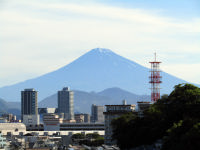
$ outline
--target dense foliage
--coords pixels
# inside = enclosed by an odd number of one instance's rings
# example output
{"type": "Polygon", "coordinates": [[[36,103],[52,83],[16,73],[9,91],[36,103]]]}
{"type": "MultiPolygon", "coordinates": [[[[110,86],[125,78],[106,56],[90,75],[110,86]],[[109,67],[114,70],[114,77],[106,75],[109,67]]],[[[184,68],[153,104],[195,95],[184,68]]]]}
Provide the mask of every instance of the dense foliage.
{"type": "Polygon", "coordinates": [[[156,102],[157,103],[152,104],[150,108],[144,112],[144,117],[139,117],[135,115],[131,114],[126,114],[117,119],[113,120],[112,124],[113,128],[113,139],[117,140],[117,144],[119,145],[121,149],[125,149],[137,147],[143,145],[153,145],[156,141],[161,139],[163,144],[162,149],[165,150],[177,150],[179,149],[184,150],[188,149],[193,150],[200,149],[200,143],[199,145],[200,137],[200,88],[190,84],[180,84],[176,85],[174,89],[169,96],[164,94],[161,99],[156,102]]]}
{"type": "Polygon", "coordinates": [[[86,134],[86,135],[81,133],[77,133],[77,134],[72,135],[72,139],[73,143],[80,144],[80,145],[82,144],[90,146],[99,146],[103,144],[104,144],[104,138],[97,133],[92,133],[86,134]]]}

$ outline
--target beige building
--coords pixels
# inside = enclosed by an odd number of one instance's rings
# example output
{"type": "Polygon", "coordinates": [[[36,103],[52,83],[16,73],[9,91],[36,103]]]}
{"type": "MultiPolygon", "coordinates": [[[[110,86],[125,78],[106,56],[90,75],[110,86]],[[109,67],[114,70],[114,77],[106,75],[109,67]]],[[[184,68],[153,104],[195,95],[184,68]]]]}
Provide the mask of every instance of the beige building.
{"type": "Polygon", "coordinates": [[[39,125],[40,124],[40,120],[39,115],[23,115],[23,122],[26,126],[33,125],[39,125]]]}
{"type": "Polygon", "coordinates": [[[0,131],[2,134],[3,135],[7,135],[8,133],[15,134],[19,134],[21,132],[26,132],[26,126],[22,123],[0,123],[0,131]]]}
{"type": "Polygon", "coordinates": [[[62,122],[63,124],[63,118],[60,118],[58,114],[50,113],[46,114],[44,114],[43,117],[44,127],[44,131],[59,131],[60,125],[62,122]]]}
{"type": "Polygon", "coordinates": [[[84,114],[75,114],[75,117],[76,123],[83,123],[84,121],[84,114]]]}

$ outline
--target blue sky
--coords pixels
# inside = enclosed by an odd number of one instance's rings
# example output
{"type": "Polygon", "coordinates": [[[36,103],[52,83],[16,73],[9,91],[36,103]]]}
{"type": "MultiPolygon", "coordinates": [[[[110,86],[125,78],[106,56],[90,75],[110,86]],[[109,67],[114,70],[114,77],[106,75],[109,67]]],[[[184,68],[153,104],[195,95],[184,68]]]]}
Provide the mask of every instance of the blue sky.
{"type": "Polygon", "coordinates": [[[88,51],[96,47],[103,47],[108,48],[121,55],[145,66],[149,68],[148,62],[153,59],[153,54],[156,50],[159,59],[163,62],[161,66],[163,70],[171,74],[188,81],[200,84],[199,78],[200,74],[199,67],[200,69],[200,1],[198,0],[111,0],[75,0],[71,1],[65,0],[37,0],[31,1],[23,0],[19,1],[11,0],[1,0],[0,3],[0,60],[1,60],[0,67],[1,72],[0,79],[0,87],[39,76],[59,68],[69,63],[88,51]]]}

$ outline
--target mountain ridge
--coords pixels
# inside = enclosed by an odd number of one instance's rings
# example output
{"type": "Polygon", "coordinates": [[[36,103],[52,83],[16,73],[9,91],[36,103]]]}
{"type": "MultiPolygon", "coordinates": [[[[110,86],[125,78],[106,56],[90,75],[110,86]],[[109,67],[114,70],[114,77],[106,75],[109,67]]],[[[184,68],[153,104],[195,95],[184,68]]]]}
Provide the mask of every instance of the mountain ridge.
{"type": "MultiPolygon", "coordinates": [[[[139,100],[140,102],[141,100],[150,101],[150,96],[148,95],[137,95],[127,91],[120,88],[114,87],[116,88],[109,88],[99,92],[89,92],[77,90],[71,90],[74,91],[74,102],[75,112],[90,113],[92,103],[93,104],[99,105],[114,104],[121,104],[123,99],[126,99],[128,104],[137,104],[135,103],[139,100]]],[[[6,112],[15,114],[19,116],[20,114],[20,109],[21,105],[20,102],[8,102],[2,99],[0,99],[0,112],[6,112]]],[[[47,107],[52,108],[50,107],[56,108],[57,106],[57,93],[54,93],[54,94],[47,97],[38,103],[39,108],[43,107],[47,107]]]]}
{"type": "MultiPolygon", "coordinates": [[[[0,94],[3,99],[7,99],[9,101],[20,101],[20,91],[26,88],[34,88],[39,91],[38,96],[39,101],[40,101],[48,96],[53,94],[67,85],[73,89],[78,89],[84,91],[101,91],[107,88],[114,87],[119,87],[126,90],[139,95],[150,93],[149,86],[149,69],[135,62],[118,55],[112,51],[108,49],[101,48],[97,48],[91,50],[77,59],[66,65],[56,70],[32,79],[12,85],[0,88],[0,94]],[[12,94],[9,93],[12,91],[12,94]]],[[[166,73],[162,71],[163,81],[162,87],[164,87],[161,91],[162,94],[166,93],[170,93],[175,85],[181,83],[187,82],[166,73]]]]}
{"type": "MultiPolygon", "coordinates": [[[[92,104],[100,105],[104,106],[105,105],[118,104],[122,104],[122,100],[126,100],[128,104],[136,104],[138,100],[139,101],[150,101],[150,96],[148,95],[137,95],[127,91],[120,88],[114,87],[116,88],[109,88],[99,92],[88,92],[77,90],[71,90],[74,91],[74,106],[75,112],[90,113],[91,108],[92,104]]],[[[57,107],[57,93],[54,94],[46,98],[39,102],[39,107],[57,107]]]]}

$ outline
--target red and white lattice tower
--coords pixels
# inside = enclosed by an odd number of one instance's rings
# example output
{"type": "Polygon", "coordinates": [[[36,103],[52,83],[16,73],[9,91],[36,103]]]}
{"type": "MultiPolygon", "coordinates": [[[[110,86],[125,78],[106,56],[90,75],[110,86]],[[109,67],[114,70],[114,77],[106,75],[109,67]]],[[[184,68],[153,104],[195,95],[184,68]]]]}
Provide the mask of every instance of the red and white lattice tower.
{"type": "Polygon", "coordinates": [[[161,62],[158,62],[156,59],[156,52],[155,54],[155,60],[153,62],[149,62],[151,63],[151,69],[150,73],[151,71],[150,82],[149,82],[151,85],[151,100],[152,102],[156,102],[159,98],[160,100],[160,83],[162,83],[160,73],[161,72],[159,68],[159,66],[161,62]]]}

